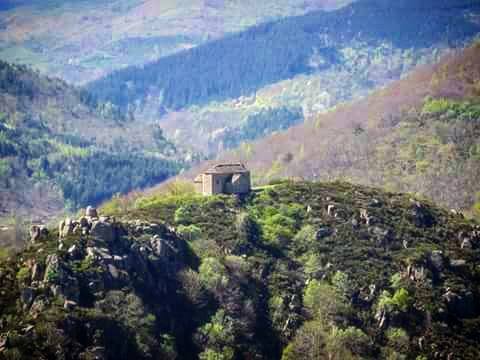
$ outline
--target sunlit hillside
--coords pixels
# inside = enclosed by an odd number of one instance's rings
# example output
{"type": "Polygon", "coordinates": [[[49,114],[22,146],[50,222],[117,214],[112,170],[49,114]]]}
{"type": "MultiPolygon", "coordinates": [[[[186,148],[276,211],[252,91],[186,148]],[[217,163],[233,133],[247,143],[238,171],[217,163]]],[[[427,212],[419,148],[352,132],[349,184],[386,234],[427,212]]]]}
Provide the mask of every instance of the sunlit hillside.
{"type": "Polygon", "coordinates": [[[478,180],[480,165],[478,134],[480,129],[480,43],[476,44],[465,51],[445,57],[438,65],[422,67],[404,79],[374,93],[365,99],[340,106],[332,111],[309,119],[306,123],[251,144],[244,144],[238,150],[222,155],[221,159],[244,160],[255,171],[258,181],[264,182],[277,177],[289,176],[316,179],[347,179],[360,183],[386,187],[390,189],[415,192],[429,197],[450,207],[468,209],[478,200],[477,194],[480,190],[478,180]]]}

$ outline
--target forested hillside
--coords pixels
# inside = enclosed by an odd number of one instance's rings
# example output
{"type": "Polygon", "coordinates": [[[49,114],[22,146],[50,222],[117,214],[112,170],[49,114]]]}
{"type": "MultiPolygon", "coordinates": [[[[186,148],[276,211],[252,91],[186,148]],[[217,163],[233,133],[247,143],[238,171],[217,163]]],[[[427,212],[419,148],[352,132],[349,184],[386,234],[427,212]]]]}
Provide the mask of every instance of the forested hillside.
{"type": "Polygon", "coordinates": [[[318,10],[332,10],[347,4],[352,0],[265,0],[260,2],[252,0],[122,0],[3,0],[0,3],[0,59],[16,63],[27,64],[47,74],[57,76],[74,83],[83,84],[107,74],[113,70],[133,65],[141,65],[165,56],[224,36],[263,22],[318,10]]]}
{"type": "Polygon", "coordinates": [[[213,100],[221,100],[246,95],[266,85],[301,74],[309,73],[343,63],[344,59],[340,50],[355,41],[363,42],[372,47],[387,43],[403,49],[426,48],[441,42],[454,44],[468,39],[480,32],[480,25],[471,21],[467,16],[480,12],[480,5],[467,1],[452,0],[419,2],[406,0],[394,5],[382,1],[362,0],[332,13],[318,12],[257,26],[238,34],[164,58],[142,67],[133,67],[115,72],[89,85],[89,89],[103,101],[109,101],[124,109],[143,101],[152,93],[152,87],[160,97],[158,105],[175,110],[195,104],[203,104],[213,100]]]}
{"type": "Polygon", "coordinates": [[[60,211],[67,205],[72,209],[92,203],[97,203],[116,194],[155,184],[178,172],[180,165],[176,162],[181,156],[173,145],[164,139],[161,129],[152,125],[141,125],[118,111],[115,107],[95,102],[87,94],[72,87],[60,80],[41,76],[25,67],[0,62],[0,216],[4,217],[18,213],[25,214],[30,218],[60,211]]]}
{"type": "Polygon", "coordinates": [[[0,257],[0,356],[6,360],[39,358],[58,359],[173,359],[229,360],[238,359],[292,360],[399,359],[403,360],[448,359],[477,360],[480,355],[479,259],[480,227],[462,217],[407,194],[387,193],[377,189],[342,183],[319,183],[283,181],[239,199],[233,196],[203,196],[193,194],[177,183],[169,192],[139,199],[128,212],[109,204],[98,212],[91,208],[76,220],[68,219],[55,228],[33,228],[31,240],[24,251],[7,259],[0,257]]]}
{"type": "Polygon", "coordinates": [[[479,199],[480,186],[478,181],[480,165],[479,149],[480,113],[480,44],[478,43],[460,53],[446,57],[438,65],[422,67],[404,79],[374,93],[366,99],[340,106],[334,111],[313,118],[305,123],[252,144],[245,145],[236,151],[225,154],[219,158],[246,161],[260,183],[281,176],[290,176],[314,179],[349,179],[355,182],[385,187],[392,190],[416,192],[452,208],[469,210],[479,199]]]}
{"type": "MultiPolygon", "coordinates": [[[[88,88],[102,100],[115,104],[125,111],[134,112],[138,118],[152,121],[160,118],[168,138],[177,143],[189,143],[194,149],[212,157],[227,146],[228,140],[221,137],[225,133],[239,133],[238,128],[244,126],[249,118],[264,112],[287,108],[291,110],[301,107],[305,117],[327,110],[339,103],[362,96],[377,87],[402,77],[417,65],[436,62],[445,50],[461,46],[479,32],[480,26],[475,20],[480,11],[478,3],[455,0],[432,2],[404,1],[395,5],[381,1],[363,0],[332,12],[316,12],[257,26],[240,33],[167,57],[141,67],[132,67],[112,73],[106,77],[90,84],[88,88]]],[[[263,129],[258,129],[258,136],[264,136],[263,129]]]]}

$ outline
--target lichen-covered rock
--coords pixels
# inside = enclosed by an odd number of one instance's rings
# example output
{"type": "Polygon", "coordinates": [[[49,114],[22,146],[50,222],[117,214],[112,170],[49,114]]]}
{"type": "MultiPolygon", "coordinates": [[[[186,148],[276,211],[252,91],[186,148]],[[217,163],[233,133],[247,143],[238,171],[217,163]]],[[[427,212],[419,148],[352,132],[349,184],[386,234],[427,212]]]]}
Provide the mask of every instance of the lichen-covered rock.
{"type": "Polygon", "coordinates": [[[446,260],[443,251],[437,250],[433,250],[429,256],[428,260],[431,267],[434,271],[438,273],[442,273],[443,272],[445,268],[446,260]]]}
{"type": "Polygon", "coordinates": [[[434,225],[435,221],[433,216],[428,209],[428,208],[418,201],[410,198],[411,205],[412,203],[411,210],[411,215],[414,222],[416,226],[421,227],[430,227],[434,225]]]}
{"type": "Polygon", "coordinates": [[[467,250],[471,250],[473,248],[471,240],[468,238],[464,238],[461,243],[461,249],[467,250]]]}
{"type": "Polygon", "coordinates": [[[21,296],[20,298],[22,302],[25,309],[28,309],[32,304],[35,298],[36,293],[34,288],[30,287],[25,287],[25,288],[21,290],[21,296]]]}
{"type": "Polygon", "coordinates": [[[44,239],[48,236],[48,230],[45,226],[33,225],[30,229],[30,241],[31,243],[35,243],[44,239]]]}
{"type": "Polygon", "coordinates": [[[102,221],[94,221],[91,230],[90,234],[94,237],[99,238],[108,243],[110,243],[116,240],[116,232],[114,227],[110,223],[102,221]]]}
{"type": "Polygon", "coordinates": [[[99,217],[98,216],[97,209],[91,206],[89,206],[86,208],[85,215],[86,217],[95,218],[99,217]]]}
{"type": "Polygon", "coordinates": [[[323,228],[319,228],[316,233],[315,236],[317,240],[320,240],[333,234],[333,230],[331,228],[325,227],[321,227],[323,228]]]}
{"type": "Polygon", "coordinates": [[[67,300],[65,300],[64,303],[64,309],[68,311],[70,311],[77,307],[78,305],[75,301],[67,300]]]}
{"type": "Polygon", "coordinates": [[[71,220],[73,219],[68,218],[59,223],[59,234],[60,238],[63,238],[73,234],[74,226],[75,228],[75,222],[71,220]]]}
{"type": "Polygon", "coordinates": [[[32,269],[32,273],[31,278],[32,282],[38,281],[42,281],[44,276],[44,266],[40,263],[36,262],[33,266],[32,269]]]}
{"type": "Polygon", "coordinates": [[[459,293],[455,292],[448,288],[443,297],[447,305],[448,310],[458,316],[462,318],[468,318],[473,317],[477,314],[478,306],[475,301],[474,294],[470,291],[466,291],[459,293]]]}

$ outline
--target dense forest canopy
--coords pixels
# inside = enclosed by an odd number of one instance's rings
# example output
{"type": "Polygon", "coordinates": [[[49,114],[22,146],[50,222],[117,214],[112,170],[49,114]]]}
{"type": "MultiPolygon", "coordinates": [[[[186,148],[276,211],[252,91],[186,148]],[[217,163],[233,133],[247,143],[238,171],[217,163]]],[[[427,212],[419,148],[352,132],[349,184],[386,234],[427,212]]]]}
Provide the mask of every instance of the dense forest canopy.
{"type": "Polygon", "coordinates": [[[102,104],[83,90],[77,89],[58,79],[46,77],[22,65],[13,65],[0,61],[0,190],[2,198],[0,214],[9,215],[24,207],[38,207],[38,199],[51,197],[64,199],[66,205],[72,209],[100,202],[116,194],[154,185],[177,173],[182,168],[176,157],[176,148],[164,138],[160,128],[139,128],[135,135],[126,127],[132,122],[114,106],[102,104]],[[29,193],[31,189],[37,189],[35,196],[29,193]],[[146,133],[137,138],[142,129],[146,133]]]}
{"type": "Polygon", "coordinates": [[[389,2],[367,0],[356,2],[334,12],[315,12],[302,16],[289,18],[257,26],[240,33],[160,59],[148,65],[120,70],[88,85],[88,89],[104,102],[109,101],[126,110],[142,103],[151,93],[159,97],[160,106],[169,109],[180,109],[193,104],[203,104],[210,101],[234,98],[247,94],[265,85],[291,78],[296,75],[314,72],[337,64],[341,64],[343,60],[338,50],[353,41],[365,42],[375,46],[388,42],[403,49],[428,47],[437,42],[452,43],[462,42],[478,33],[480,26],[468,19],[469,12],[480,11],[480,4],[456,0],[432,1],[419,5],[417,1],[403,1],[393,7],[389,2]]]}

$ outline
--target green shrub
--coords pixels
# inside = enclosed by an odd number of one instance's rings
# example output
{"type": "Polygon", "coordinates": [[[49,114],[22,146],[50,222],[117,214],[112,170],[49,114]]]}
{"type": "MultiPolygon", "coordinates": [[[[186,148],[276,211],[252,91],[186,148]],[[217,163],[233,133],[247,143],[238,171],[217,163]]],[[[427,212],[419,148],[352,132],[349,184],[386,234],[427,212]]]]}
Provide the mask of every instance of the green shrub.
{"type": "Polygon", "coordinates": [[[388,341],[388,345],[397,351],[401,352],[405,352],[404,353],[408,351],[409,341],[409,337],[407,333],[404,329],[398,328],[391,328],[387,330],[386,336],[388,341]]]}
{"type": "Polygon", "coordinates": [[[315,227],[309,224],[302,226],[302,228],[297,233],[294,238],[295,245],[298,246],[302,246],[306,248],[307,248],[316,242],[316,231],[315,227]]]}
{"type": "Polygon", "coordinates": [[[214,290],[221,286],[225,286],[228,282],[228,278],[226,274],[226,270],[224,264],[216,258],[211,257],[203,260],[199,268],[199,275],[202,282],[208,289],[214,290]]]}
{"type": "Polygon", "coordinates": [[[327,342],[327,347],[330,353],[337,354],[347,351],[355,354],[359,354],[363,353],[367,351],[370,343],[369,337],[360,329],[350,326],[345,329],[341,329],[334,326],[328,335],[327,342]]]}
{"type": "Polygon", "coordinates": [[[206,344],[204,352],[199,355],[200,359],[211,360],[230,360],[234,358],[234,352],[233,348],[235,344],[234,329],[234,323],[232,318],[225,314],[225,310],[219,309],[211,319],[210,322],[201,327],[199,331],[200,336],[206,344]]]}
{"type": "Polygon", "coordinates": [[[30,272],[28,268],[27,267],[23,267],[21,268],[20,268],[16,275],[16,277],[18,281],[23,283],[24,282],[30,277],[30,272]]]}
{"type": "Polygon", "coordinates": [[[339,293],[335,287],[327,283],[316,280],[311,280],[305,289],[304,294],[304,305],[314,317],[326,322],[330,322],[334,317],[348,314],[350,310],[345,298],[341,295],[339,293]]]}
{"type": "Polygon", "coordinates": [[[341,271],[337,271],[332,278],[332,284],[339,293],[343,296],[347,298],[349,298],[353,292],[354,291],[354,287],[349,278],[347,274],[341,271]]]}
{"type": "Polygon", "coordinates": [[[238,236],[237,247],[243,247],[249,244],[255,244],[258,242],[260,235],[260,230],[258,225],[253,217],[247,212],[242,212],[237,215],[236,220],[236,228],[238,236]]]}
{"type": "Polygon", "coordinates": [[[186,225],[180,225],[177,229],[178,233],[188,241],[193,241],[197,240],[201,237],[202,233],[202,230],[198,227],[192,224],[193,225],[184,226],[186,225]]]}
{"type": "Polygon", "coordinates": [[[320,257],[318,254],[312,253],[313,254],[309,254],[306,258],[306,260],[304,263],[304,271],[306,275],[312,276],[316,273],[321,269],[322,262],[320,257]]]}
{"type": "Polygon", "coordinates": [[[297,204],[291,205],[281,205],[280,207],[268,206],[257,211],[259,219],[258,219],[261,226],[264,239],[269,243],[273,245],[282,247],[287,246],[294,236],[299,227],[304,216],[304,212],[303,207],[297,204]]]}
{"type": "Polygon", "coordinates": [[[413,303],[413,299],[405,288],[401,288],[396,290],[393,296],[386,290],[384,290],[379,299],[378,307],[382,309],[386,309],[392,311],[397,311],[406,312],[413,303]]]}

